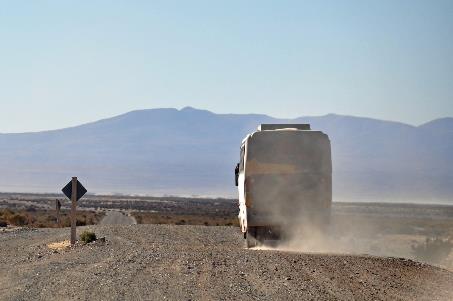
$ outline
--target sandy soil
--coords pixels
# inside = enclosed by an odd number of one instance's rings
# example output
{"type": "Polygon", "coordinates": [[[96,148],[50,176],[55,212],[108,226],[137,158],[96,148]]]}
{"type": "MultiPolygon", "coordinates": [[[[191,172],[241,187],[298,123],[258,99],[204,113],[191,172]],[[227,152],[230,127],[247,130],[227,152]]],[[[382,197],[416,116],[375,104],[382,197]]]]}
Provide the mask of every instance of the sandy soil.
{"type": "Polygon", "coordinates": [[[98,237],[106,237],[106,243],[98,242],[65,251],[53,251],[47,248],[47,244],[69,238],[69,229],[54,229],[22,230],[0,233],[0,300],[7,300],[224,300],[453,300],[453,273],[440,268],[403,259],[345,255],[303,253],[244,249],[242,238],[237,227],[178,226],[174,225],[110,225],[82,227],[78,228],[79,233],[85,229],[94,230],[98,237]]]}

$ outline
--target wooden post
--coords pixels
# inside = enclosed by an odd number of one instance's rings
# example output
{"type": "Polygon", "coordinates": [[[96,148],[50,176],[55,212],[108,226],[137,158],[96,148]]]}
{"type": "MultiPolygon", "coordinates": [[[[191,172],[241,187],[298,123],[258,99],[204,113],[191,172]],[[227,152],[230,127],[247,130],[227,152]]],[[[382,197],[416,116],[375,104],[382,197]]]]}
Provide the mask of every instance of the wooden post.
{"type": "Polygon", "coordinates": [[[59,200],[57,199],[55,200],[56,214],[56,222],[59,228],[60,226],[61,228],[61,223],[60,212],[61,204],[59,200]]]}
{"type": "Polygon", "coordinates": [[[76,241],[76,216],[77,196],[77,177],[72,177],[72,189],[71,202],[72,202],[71,209],[71,239],[70,241],[71,245],[74,245],[76,241]]]}

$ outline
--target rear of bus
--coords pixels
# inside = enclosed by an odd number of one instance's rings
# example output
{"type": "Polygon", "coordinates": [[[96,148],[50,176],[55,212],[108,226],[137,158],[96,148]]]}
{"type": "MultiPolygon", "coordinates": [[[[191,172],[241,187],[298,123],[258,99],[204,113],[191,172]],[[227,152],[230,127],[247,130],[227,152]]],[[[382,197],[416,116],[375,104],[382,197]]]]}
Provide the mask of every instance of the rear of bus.
{"type": "Polygon", "coordinates": [[[243,151],[241,152],[243,180],[242,199],[245,204],[246,230],[249,239],[256,239],[260,241],[268,239],[278,239],[285,235],[285,229],[290,228],[294,224],[309,224],[321,227],[328,224],[332,198],[332,170],[330,141],[327,135],[319,131],[303,130],[296,128],[277,128],[269,130],[259,130],[248,136],[243,144],[243,151]]]}

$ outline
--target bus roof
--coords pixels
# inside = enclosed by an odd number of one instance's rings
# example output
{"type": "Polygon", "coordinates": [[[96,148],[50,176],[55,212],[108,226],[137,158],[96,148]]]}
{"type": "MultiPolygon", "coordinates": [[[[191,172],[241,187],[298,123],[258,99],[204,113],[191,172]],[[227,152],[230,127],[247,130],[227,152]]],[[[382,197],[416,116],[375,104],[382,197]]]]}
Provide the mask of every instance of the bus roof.
{"type": "Polygon", "coordinates": [[[263,124],[259,125],[257,130],[259,131],[268,130],[278,130],[287,129],[306,130],[310,130],[310,124],[263,124]]]}

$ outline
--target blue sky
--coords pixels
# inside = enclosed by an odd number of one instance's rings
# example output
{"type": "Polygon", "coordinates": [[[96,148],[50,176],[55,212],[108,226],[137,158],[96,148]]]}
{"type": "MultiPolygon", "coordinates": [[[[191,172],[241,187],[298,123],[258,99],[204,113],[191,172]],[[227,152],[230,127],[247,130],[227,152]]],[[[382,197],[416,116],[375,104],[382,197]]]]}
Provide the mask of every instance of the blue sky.
{"type": "Polygon", "coordinates": [[[192,106],[220,113],[263,113],[278,117],[292,117],[333,113],[363,116],[400,121],[417,125],[439,117],[453,116],[453,1],[188,1],[0,1],[0,132],[18,132],[60,128],[92,121],[137,109],[192,106]]]}

